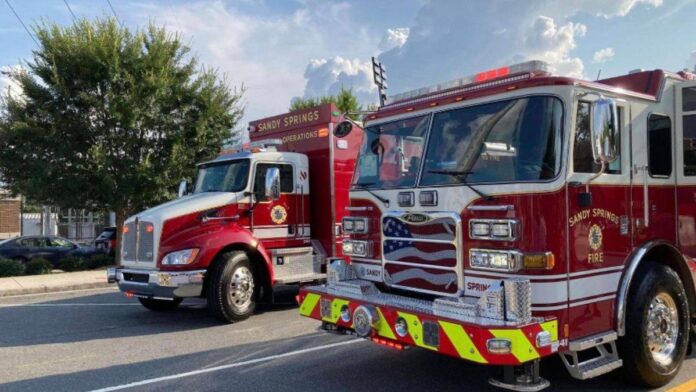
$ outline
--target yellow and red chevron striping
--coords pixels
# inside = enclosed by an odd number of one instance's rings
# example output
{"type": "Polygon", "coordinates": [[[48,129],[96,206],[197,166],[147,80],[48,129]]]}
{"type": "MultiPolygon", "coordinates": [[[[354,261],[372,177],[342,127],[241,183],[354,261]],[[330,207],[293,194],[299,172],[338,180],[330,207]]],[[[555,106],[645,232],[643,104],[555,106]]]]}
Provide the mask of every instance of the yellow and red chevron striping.
{"type": "MultiPolygon", "coordinates": [[[[533,323],[517,328],[495,326],[495,327],[470,324],[396,308],[378,305],[374,305],[380,318],[377,329],[376,335],[408,345],[420,347],[454,357],[482,364],[501,365],[516,365],[553,354],[558,349],[558,328],[556,319],[549,319],[539,323],[533,323]],[[492,354],[487,351],[486,342],[493,338],[504,338],[512,341],[512,352],[508,354],[492,354]],[[423,323],[438,324],[438,346],[429,345],[424,338],[423,323]],[[552,345],[537,348],[536,341],[537,334],[546,330],[551,336],[552,345]],[[396,318],[403,318],[408,326],[408,333],[403,337],[398,335],[394,329],[396,318]]],[[[372,305],[366,302],[351,300],[302,290],[299,296],[300,311],[301,315],[333,324],[352,330],[352,321],[344,322],[340,316],[342,306],[348,306],[351,315],[359,305],[372,305]],[[321,304],[322,299],[330,302],[331,313],[322,317],[321,304]]]]}

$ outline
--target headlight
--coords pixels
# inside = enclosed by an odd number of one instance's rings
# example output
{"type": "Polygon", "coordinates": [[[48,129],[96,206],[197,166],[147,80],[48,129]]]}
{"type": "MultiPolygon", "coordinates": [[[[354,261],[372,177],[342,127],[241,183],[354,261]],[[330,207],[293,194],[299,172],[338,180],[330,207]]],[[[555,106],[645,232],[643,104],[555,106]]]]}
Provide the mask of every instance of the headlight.
{"type": "Polygon", "coordinates": [[[351,218],[343,218],[342,223],[343,228],[346,233],[348,233],[353,232],[354,228],[354,220],[351,218]]]}
{"type": "Polygon", "coordinates": [[[342,224],[344,232],[349,233],[368,233],[368,225],[367,218],[361,217],[347,217],[342,219],[342,224]]]}
{"type": "Polygon", "coordinates": [[[371,250],[372,246],[370,241],[363,241],[347,240],[343,241],[342,249],[344,254],[352,256],[365,257],[371,256],[371,250]]]}
{"type": "Polygon", "coordinates": [[[193,248],[169,253],[163,258],[162,263],[164,265],[183,265],[192,263],[195,259],[198,253],[199,253],[199,249],[193,248]]]}
{"type": "Polygon", "coordinates": [[[516,220],[506,219],[473,219],[469,221],[469,234],[472,239],[498,240],[503,241],[512,241],[517,240],[518,230],[518,223],[516,220]]]}
{"type": "Polygon", "coordinates": [[[473,222],[471,225],[471,232],[473,236],[480,237],[488,237],[490,234],[490,225],[486,222],[473,222]]]}
{"type": "Polygon", "coordinates": [[[520,267],[520,254],[515,251],[499,251],[493,250],[471,249],[469,255],[469,263],[472,268],[494,270],[513,272],[519,271],[520,267]]]}

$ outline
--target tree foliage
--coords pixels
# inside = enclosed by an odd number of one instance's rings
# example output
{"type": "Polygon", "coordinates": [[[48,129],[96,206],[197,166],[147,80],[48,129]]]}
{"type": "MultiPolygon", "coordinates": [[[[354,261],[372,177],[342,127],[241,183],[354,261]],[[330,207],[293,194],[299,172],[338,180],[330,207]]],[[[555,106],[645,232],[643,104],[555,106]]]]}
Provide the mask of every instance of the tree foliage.
{"type": "Polygon", "coordinates": [[[193,176],[196,162],[215,156],[242,116],[241,91],[230,89],[214,70],[202,68],[180,37],[151,24],[146,29],[133,32],[120,26],[114,19],[98,19],[94,21],[84,19],[67,28],[46,22],[34,28],[40,44],[23,70],[11,72],[10,77],[21,86],[22,96],[5,96],[0,110],[0,180],[14,193],[24,195],[29,201],[62,207],[85,208],[101,208],[116,211],[119,225],[125,216],[174,197],[178,181],[193,176]]]}
{"type": "Polygon", "coordinates": [[[346,89],[342,88],[338,94],[334,95],[328,95],[316,98],[294,98],[291,102],[289,110],[290,112],[302,110],[329,103],[334,103],[338,109],[343,113],[349,114],[349,117],[356,119],[360,116],[358,113],[362,110],[362,106],[359,103],[357,98],[351,89],[346,89]]]}

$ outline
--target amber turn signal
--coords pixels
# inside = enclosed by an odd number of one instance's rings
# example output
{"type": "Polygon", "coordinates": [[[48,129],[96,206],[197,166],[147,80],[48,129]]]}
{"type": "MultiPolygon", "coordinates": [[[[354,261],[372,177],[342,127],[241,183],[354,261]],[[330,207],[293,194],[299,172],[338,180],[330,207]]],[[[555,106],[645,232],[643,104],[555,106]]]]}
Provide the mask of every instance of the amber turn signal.
{"type": "Polygon", "coordinates": [[[548,270],[552,269],[555,265],[555,258],[552,252],[545,252],[543,253],[526,253],[522,255],[523,263],[523,267],[526,269],[544,269],[548,270]]]}

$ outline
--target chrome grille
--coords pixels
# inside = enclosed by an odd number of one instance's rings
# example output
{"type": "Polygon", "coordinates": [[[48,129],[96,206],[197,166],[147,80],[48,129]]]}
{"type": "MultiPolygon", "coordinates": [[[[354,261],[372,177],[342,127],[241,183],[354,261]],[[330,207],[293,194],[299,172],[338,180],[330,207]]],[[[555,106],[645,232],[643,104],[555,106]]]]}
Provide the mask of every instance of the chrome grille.
{"type": "Polygon", "coordinates": [[[462,295],[464,291],[461,244],[462,240],[461,218],[456,214],[443,212],[421,213],[387,212],[382,218],[382,259],[385,283],[390,286],[415,291],[456,297],[462,295]]]}
{"type": "Polygon", "coordinates": [[[136,256],[136,241],[137,234],[136,230],[135,223],[132,222],[125,225],[125,229],[122,236],[123,248],[122,246],[123,251],[122,260],[135,260],[136,256]]]}
{"type": "Polygon", "coordinates": [[[138,229],[138,261],[152,262],[154,259],[154,232],[152,223],[148,222],[144,222],[140,221],[138,229]]]}
{"type": "Polygon", "coordinates": [[[123,251],[122,260],[127,261],[147,262],[150,263],[154,261],[154,229],[152,223],[143,221],[139,222],[137,221],[125,224],[126,229],[122,237],[123,247],[123,251]]]}

